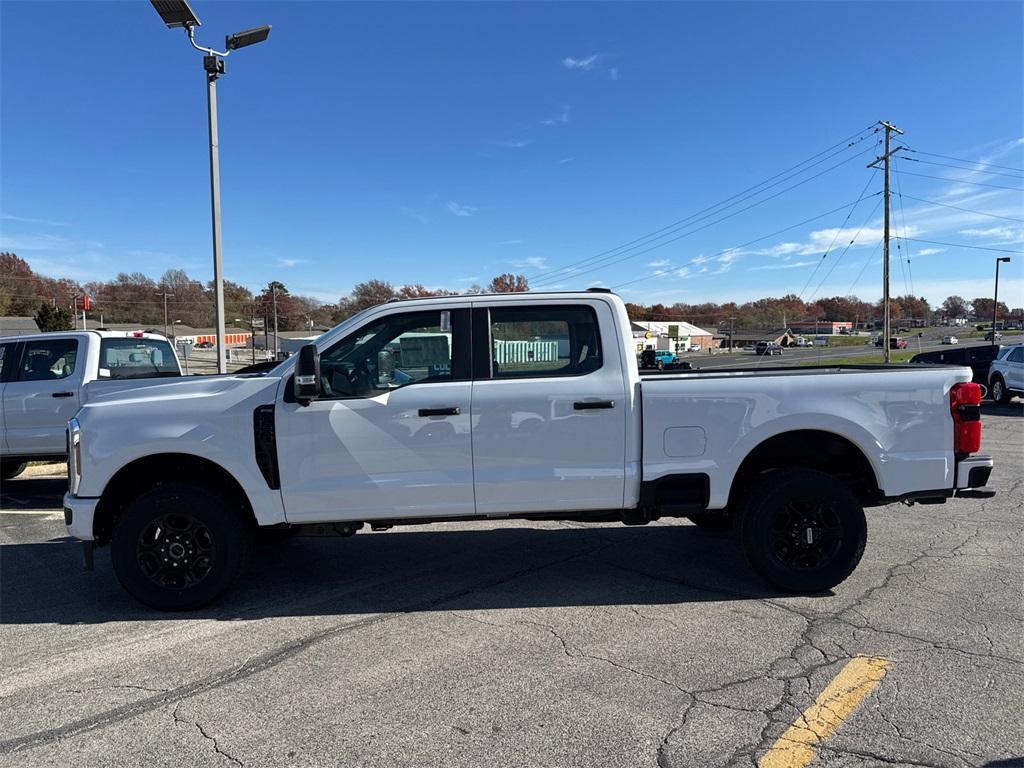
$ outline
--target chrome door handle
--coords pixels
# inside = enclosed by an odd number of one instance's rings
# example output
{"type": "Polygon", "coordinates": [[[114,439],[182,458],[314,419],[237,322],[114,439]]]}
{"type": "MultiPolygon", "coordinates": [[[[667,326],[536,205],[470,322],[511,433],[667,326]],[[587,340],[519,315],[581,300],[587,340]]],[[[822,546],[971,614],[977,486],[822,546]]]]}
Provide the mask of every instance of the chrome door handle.
{"type": "Polygon", "coordinates": [[[442,408],[422,408],[418,410],[418,416],[423,417],[460,415],[460,407],[444,407],[442,408]]]}

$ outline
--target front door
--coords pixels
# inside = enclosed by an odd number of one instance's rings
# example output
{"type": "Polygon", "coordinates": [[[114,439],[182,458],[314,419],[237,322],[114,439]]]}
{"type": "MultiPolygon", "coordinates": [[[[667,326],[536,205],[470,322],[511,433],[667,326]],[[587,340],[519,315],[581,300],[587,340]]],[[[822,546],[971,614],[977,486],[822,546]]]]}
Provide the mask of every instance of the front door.
{"type": "Polygon", "coordinates": [[[621,509],[623,505],[627,407],[625,400],[625,366],[619,351],[624,345],[616,338],[614,317],[604,301],[568,305],[534,300],[528,303],[474,304],[473,453],[477,512],[495,516],[525,512],[621,509]]]}
{"type": "Polygon", "coordinates": [[[3,401],[6,450],[12,454],[23,455],[60,455],[66,452],[66,424],[79,410],[84,361],[78,359],[79,341],[75,336],[26,341],[16,370],[5,377],[9,380],[4,384],[3,401]]]}
{"type": "Polygon", "coordinates": [[[277,445],[283,498],[288,522],[454,516],[474,515],[472,451],[470,432],[469,305],[438,310],[404,312],[395,306],[321,351],[321,397],[304,407],[293,401],[286,388],[277,405],[277,445]]]}

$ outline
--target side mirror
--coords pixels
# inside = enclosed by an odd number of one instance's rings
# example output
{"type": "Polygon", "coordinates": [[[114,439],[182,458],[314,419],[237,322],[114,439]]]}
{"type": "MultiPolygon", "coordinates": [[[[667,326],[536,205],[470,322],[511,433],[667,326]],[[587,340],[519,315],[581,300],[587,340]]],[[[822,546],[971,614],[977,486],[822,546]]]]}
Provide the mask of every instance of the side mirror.
{"type": "Polygon", "coordinates": [[[299,353],[294,376],[294,390],[296,401],[303,406],[307,406],[320,395],[321,380],[320,375],[320,359],[318,350],[315,344],[309,344],[302,347],[299,353]]]}

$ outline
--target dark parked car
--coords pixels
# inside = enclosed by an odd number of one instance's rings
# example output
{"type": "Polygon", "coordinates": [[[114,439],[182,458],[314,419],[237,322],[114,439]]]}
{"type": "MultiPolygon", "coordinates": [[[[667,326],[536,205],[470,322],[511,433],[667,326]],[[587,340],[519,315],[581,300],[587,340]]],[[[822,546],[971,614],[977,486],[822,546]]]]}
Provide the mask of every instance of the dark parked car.
{"type": "Polygon", "coordinates": [[[199,349],[209,349],[214,347],[214,343],[210,341],[204,341],[196,344],[195,347],[199,349]]]}
{"type": "Polygon", "coordinates": [[[765,342],[763,341],[756,344],[755,351],[757,355],[782,355],[783,349],[781,345],[775,342],[765,342]]]}
{"type": "MultiPolygon", "coordinates": [[[[993,331],[989,330],[985,335],[984,340],[987,341],[993,341],[993,331]]],[[[1001,339],[1003,334],[998,331],[995,331],[995,340],[997,341],[1001,339]]]]}
{"type": "Polygon", "coordinates": [[[958,365],[969,366],[973,372],[972,381],[988,388],[988,374],[990,365],[1002,347],[990,345],[976,346],[920,353],[911,358],[911,363],[958,365]]]}

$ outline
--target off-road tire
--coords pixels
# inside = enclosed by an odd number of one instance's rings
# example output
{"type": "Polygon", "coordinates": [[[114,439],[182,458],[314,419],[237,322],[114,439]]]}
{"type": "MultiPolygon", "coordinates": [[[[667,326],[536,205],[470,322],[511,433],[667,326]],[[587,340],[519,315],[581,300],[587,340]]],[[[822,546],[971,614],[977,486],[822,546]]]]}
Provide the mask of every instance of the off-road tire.
{"type": "Polygon", "coordinates": [[[232,499],[216,490],[186,483],[173,483],[156,487],[133,500],[118,521],[111,540],[111,558],[115,574],[126,591],[143,604],[164,611],[184,611],[197,609],[214,601],[226,592],[246,567],[252,551],[252,526],[232,499]]]}
{"type": "Polygon", "coordinates": [[[739,542],[753,568],[774,587],[788,592],[811,593],[827,591],[844,581],[860,563],[867,541],[866,520],[862,505],[846,485],[828,474],[812,469],[798,468],[771,472],[749,490],[740,508],[737,529],[739,542]]]}

